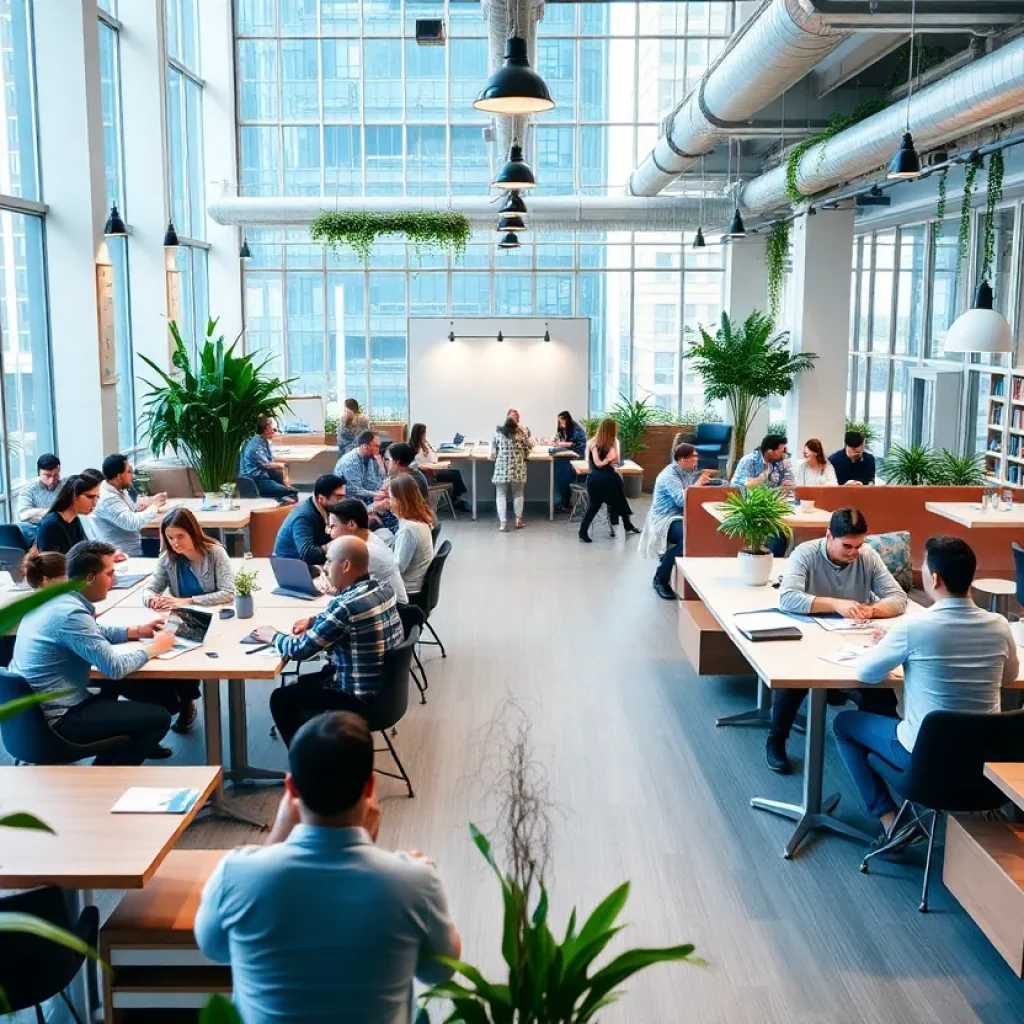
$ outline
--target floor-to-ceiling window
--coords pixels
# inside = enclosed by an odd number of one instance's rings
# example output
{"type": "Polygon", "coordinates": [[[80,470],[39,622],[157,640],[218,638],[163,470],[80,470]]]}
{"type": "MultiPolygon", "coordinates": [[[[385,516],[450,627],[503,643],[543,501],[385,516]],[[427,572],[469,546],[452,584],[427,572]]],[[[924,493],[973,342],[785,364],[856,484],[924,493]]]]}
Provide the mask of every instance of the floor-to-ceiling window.
{"type": "Polygon", "coordinates": [[[37,456],[54,449],[53,409],[45,266],[44,209],[39,171],[33,59],[33,8],[29,0],[0,0],[0,101],[5,130],[0,135],[0,368],[4,380],[0,399],[0,439],[3,449],[0,461],[0,499],[7,514],[15,491],[34,475],[37,456]]]}
{"type": "MultiPolygon", "coordinates": [[[[592,323],[591,410],[602,410],[628,392],[675,412],[704,402],[701,382],[681,361],[686,329],[717,320],[722,303],[723,255],[718,245],[695,251],[680,233],[555,232],[539,226],[523,235],[520,250],[497,251],[494,234],[478,232],[462,258],[413,253],[400,244],[379,244],[366,268],[348,251],[337,255],[309,245],[305,230],[249,230],[252,258],[244,270],[247,344],[274,354],[276,367],[305,391],[368,401],[376,416],[403,415],[407,406],[406,318],[411,315],[590,316],[592,323]]],[[[486,27],[478,4],[427,0],[338,0],[304,3],[237,0],[236,11],[240,191],[245,195],[400,196],[488,195],[494,152],[484,133],[489,119],[471,106],[488,73],[486,27]],[[415,19],[445,16],[449,37],[445,47],[420,47],[414,39],[415,19]]],[[[619,193],[635,163],[655,144],[660,120],[707,68],[733,30],[731,3],[548,4],[538,28],[537,65],[555,97],[556,108],[535,121],[527,147],[542,195],[619,193]]]]}

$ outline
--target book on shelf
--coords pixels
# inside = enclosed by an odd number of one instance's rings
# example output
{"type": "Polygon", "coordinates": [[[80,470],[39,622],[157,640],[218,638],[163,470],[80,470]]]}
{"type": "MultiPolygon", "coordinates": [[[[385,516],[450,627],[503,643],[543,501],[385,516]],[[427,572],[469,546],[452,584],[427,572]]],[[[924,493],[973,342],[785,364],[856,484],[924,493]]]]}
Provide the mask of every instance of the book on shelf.
{"type": "Polygon", "coordinates": [[[1024,377],[1018,376],[1014,376],[1012,382],[1012,398],[1015,400],[1021,400],[1024,393],[1024,377]]]}
{"type": "Polygon", "coordinates": [[[993,377],[991,395],[995,397],[1002,397],[1005,393],[1005,377],[1000,376],[998,377],[993,377]]]}

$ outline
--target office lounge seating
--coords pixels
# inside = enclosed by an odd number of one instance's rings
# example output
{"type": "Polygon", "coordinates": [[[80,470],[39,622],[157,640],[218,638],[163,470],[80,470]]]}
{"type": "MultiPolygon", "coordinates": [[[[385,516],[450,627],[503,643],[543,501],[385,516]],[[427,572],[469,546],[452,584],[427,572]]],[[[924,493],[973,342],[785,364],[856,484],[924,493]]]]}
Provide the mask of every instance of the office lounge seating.
{"type": "Polygon", "coordinates": [[[443,658],[447,656],[444,646],[429,619],[439,601],[441,578],[446,560],[451,552],[451,541],[445,540],[436,550],[432,561],[426,572],[420,592],[410,596],[410,603],[420,608],[424,614],[424,624],[434,639],[420,642],[439,647],[443,658]]]}
{"type": "MultiPolygon", "coordinates": [[[[72,743],[61,737],[48,726],[40,705],[31,705],[20,713],[0,723],[0,737],[6,750],[16,764],[53,765],[71,764],[115,749],[129,742],[129,736],[117,736],[87,744],[72,743]]],[[[29,697],[33,692],[22,676],[0,669],[0,704],[29,697]]]]}
{"type": "MultiPolygon", "coordinates": [[[[732,425],[717,423],[702,423],[697,425],[696,434],[677,434],[673,441],[672,450],[682,441],[690,441],[698,451],[698,468],[702,469],[707,468],[718,469],[720,456],[728,456],[730,452],[732,425]]],[[[669,452],[669,461],[673,458],[669,452]]]]}
{"type": "MultiPolygon", "coordinates": [[[[937,819],[942,812],[978,812],[995,810],[1007,802],[1007,798],[983,773],[985,762],[1014,762],[1024,760],[1024,710],[991,714],[971,712],[933,711],[923,719],[906,772],[901,771],[874,754],[869,754],[869,763],[903,802],[892,830],[895,842],[903,827],[914,821],[925,827],[917,808],[923,809],[927,824],[928,843],[920,906],[921,913],[928,911],[928,893],[937,819]]],[[[867,872],[871,859],[887,852],[891,843],[870,852],[861,863],[861,871],[867,872]]]]}
{"type": "Polygon", "coordinates": [[[415,796],[410,779],[388,734],[404,716],[408,708],[409,682],[415,645],[419,641],[420,633],[418,627],[413,627],[400,645],[385,654],[376,696],[366,715],[368,724],[371,732],[379,732],[385,740],[386,748],[378,748],[375,753],[389,752],[400,774],[373,767],[376,773],[405,782],[410,799],[415,796]]]}
{"type": "MultiPolygon", "coordinates": [[[[66,992],[85,963],[85,955],[36,935],[5,931],[0,933],[0,989],[4,996],[4,1010],[13,1013],[23,1009],[34,1008],[38,1024],[46,1024],[41,1004],[59,995],[76,1024],[84,1024],[66,992]]],[[[85,907],[76,921],[71,920],[66,894],[57,887],[47,886],[0,898],[0,915],[15,914],[31,915],[59,928],[69,931],[91,948],[96,948],[100,912],[93,906],[85,907]]]]}
{"type": "Polygon", "coordinates": [[[20,549],[25,553],[28,549],[28,545],[25,540],[25,537],[21,529],[18,525],[8,524],[0,524],[0,548],[20,549]]]}

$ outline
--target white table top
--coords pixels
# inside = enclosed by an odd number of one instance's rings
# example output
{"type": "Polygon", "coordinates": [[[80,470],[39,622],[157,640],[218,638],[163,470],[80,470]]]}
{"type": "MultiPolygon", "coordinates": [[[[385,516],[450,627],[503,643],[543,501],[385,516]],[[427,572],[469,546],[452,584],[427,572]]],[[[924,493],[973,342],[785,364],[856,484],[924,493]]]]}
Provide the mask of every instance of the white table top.
{"type": "Polygon", "coordinates": [[[1016,503],[1011,511],[982,511],[980,503],[956,502],[925,502],[925,510],[951,520],[969,528],[1018,528],[1024,526],[1024,505],[1016,503]]]}
{"type": "MultiPolygon", "coordinates": [[[[643,468],[634,461],[628,459],[623,461],[623,465],[615,467],[617,472],[621,475],[638,475],[643,473],[643,468]]],[[[589,461],[585,460],[573,459],[572,466],[577,475],[585,476],[590,473],[589,461]]]]}
{"type": "Polygon", "coordinates": [[[303,444],[294,446],[273,444],[272,451],[274,458],[285,462],[296,463],[307,463],[326,453],[337,452],[336,445],[303,444]]]}
{"type": "MultiPolygon", "coordinates": [[[[810,512],[802,512],[797,505],[790,514],[785,517],[786,524],[793,528],[828,528],[833,512],[816,507],[810,512]]],[[[702,504],[702,508],[720,523],[724,521],[728,510],[726,504],[719,502],[707,502],[702,504]]]]}
{"type": "MultiPolygon", "coordinates": [[[[235,498],[232,503],[232,510],[228,511],[218,508],[214,510],[203,510],[204,498],[173,498],[168,500],[164,508],[164,513],[176,507],[185,506],[192,511],[201,527],[206,528],[242,529],[249,525],[251,513],[257,510],[275,509],[279,503],[274,499],[268,498],[245,499],[235,498]]],[[[146,529],[158,529],[162,514],[149,524],[146,529]]]]}

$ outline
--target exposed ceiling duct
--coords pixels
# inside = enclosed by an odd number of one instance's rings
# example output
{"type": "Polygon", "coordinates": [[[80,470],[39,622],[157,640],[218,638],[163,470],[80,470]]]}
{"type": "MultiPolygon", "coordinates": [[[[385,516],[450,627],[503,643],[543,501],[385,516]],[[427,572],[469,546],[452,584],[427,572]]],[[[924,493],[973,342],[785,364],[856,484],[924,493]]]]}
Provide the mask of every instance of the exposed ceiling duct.
{"type": "MultiPolygon", "coordinates": [[[[912,95],[908,125],[919,151],[937,146],[1024,112],[1024,36],[912,95]]],[[[898,145],[907,123],[907,104],[902,101],[805,151],[797,167],[796,185],[807,197],[885,166],[898,145]]],[[[748,182],[739,193],[742,207],[757,213],[787,203],[785,164],[748,182]]]]}
{"type": "Polygon", "coordinates": [[[752,18],[735,34],[699,84],[665,120],[657,146],[631,174],[626,190],[637,196],[652,196],[659,193],[704,154],[729,137],[730,129],[747,128],[746,121],[799,81],[846,38],[844,33],[833,31],[807,0],[766,0],[752,18]]]}
{"type": "MultiPolygon", "coordinates": [[[[732,214],[732,199],[717,198],[669,197],[639,198],[618,195],[614,196],[582,196],[530,197],[528,226],[541,225],[550,230],[625,231],[647,232],[693,230],[699,226],[702,210],[705,223],[725,223],[732,214]]],[[[209,202],[208,212],[217,223],[255,229],[262,227],[308,227],[322,211],[397,213],[427,211],[463,213],[475,228],[495,229],[499,205],[488,197],[457,197],[351,198],[332,200],[319,197],[240,197],[224,195],[209,202]]]]}

